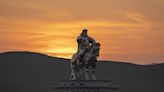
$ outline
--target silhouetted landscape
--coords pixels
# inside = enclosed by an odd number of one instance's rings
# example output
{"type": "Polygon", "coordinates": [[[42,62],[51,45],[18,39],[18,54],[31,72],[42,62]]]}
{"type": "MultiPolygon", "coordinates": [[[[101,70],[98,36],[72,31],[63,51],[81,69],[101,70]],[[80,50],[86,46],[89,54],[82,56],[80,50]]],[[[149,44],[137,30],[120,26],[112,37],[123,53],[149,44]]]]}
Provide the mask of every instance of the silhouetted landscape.
{"type": "MultiPolygon", "coordinates": [[[[70,64],[69,59],[64,59],[55,57],[51,57],[43,54],[30,52],[8,52],[4,53],[0,53],[0,92],[54,92],[52,88],[52,85],[56,82],[60,80],[65,80],[69,79],[70,68],[70,64]]],[[[115,91],[118,92],[164,92],[164,64],[140,65],[135,64],[118,62],[112,61],[98,61],[96,72],[97,79],[101,79],[110,80],[116,85],[119,86],[119,90],[115,91]]]]}

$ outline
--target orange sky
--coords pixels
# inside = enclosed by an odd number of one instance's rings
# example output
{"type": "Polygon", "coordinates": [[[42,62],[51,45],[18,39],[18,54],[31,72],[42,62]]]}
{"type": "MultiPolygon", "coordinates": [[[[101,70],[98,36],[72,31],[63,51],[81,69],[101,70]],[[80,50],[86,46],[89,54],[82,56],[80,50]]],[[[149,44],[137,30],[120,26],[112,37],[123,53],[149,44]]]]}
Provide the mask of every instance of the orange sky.
{"type": "Polygon", "coordinates": [[[0,52],[13,51],[28,51],[39,52],[54,56],[64,57],[67,58],[71,58],[71,55],[77,51],[77,46],[76,39],[79,34],[83,28],[87,28],[89,31],[89,35],[95,39],[102,44],[101,50],[101,54],[99,59],[104,60],[113,60],[123,62],[128,62],[140,64],[159,63],[164,62],[164,11],[163,13],[164,5],[164,0],[100,0],[0,0],[0,52]]]}

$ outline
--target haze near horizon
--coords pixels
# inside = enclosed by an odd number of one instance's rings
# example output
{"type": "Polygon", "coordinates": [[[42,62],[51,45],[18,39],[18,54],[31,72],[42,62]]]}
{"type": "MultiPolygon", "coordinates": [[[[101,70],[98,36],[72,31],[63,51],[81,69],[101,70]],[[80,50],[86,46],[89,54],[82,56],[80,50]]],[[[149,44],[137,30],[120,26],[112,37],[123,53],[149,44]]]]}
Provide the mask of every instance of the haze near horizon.
{"type": "Polygon", "coordinates": [[[159,63],[164,63],[164,24],[164,1],[162,0],[111,0],[83,0],[79,1],[75,0],[27,0],[24,1],[20,0],[0,0],[0,52],[15,51],[27,51],[38,52],[54,56],[67,58],[71,58],[72,54],[77,51],[77,45],[76,40],[78,35],[81,33],[82,29],[87,28],[89,31],[89,35],[102,44],[99,60],[109,60],[127,62],[140,64],[159,63]]]}

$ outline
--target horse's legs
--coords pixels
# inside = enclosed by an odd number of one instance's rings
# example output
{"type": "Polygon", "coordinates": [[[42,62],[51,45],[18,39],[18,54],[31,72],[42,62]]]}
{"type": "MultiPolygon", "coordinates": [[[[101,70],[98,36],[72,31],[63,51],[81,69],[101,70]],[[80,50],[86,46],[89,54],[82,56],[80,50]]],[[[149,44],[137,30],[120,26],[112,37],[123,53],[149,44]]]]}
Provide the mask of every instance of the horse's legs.
{"type": "Polygon", "coordinates": [[[95,72],[96,66],[96,64],[97,60],[95,59],[93,59],[89,62],[92,62],[85,65],[85,76],[86,80],[96,80],[95,72]]]}
{"type": "Polygon", "coordinates": [[[96,67],[97,59],[93,59],[91,66],[90,64],[91,68],[91,78],[92,80],[96,80],[95,71],[96,67]]]}
{"type": "Polygon", "coordinates": [[[74,68],[76,66],[71,63],[71,72],[70,79],[72,80],[76,80],[76,74],[74,68]]]}
{"type": "Polygon", "coordinates": [[[87,64],[85,67],[85,78],[86,80],[90,80],[89,71],[89,66],[87,64]]]}
{"type": "Polygon", "coordinates": [[[92,80],[96,80],[95,71],[95,67],[94,69],[92,65],[91,72],[91,78],[92,80]]]}
{"type": "Polygon", "coordinates": [[[77,80],[81,80],[82,78],[82,73],[83,71],[82,70],[84,69],[80,68],[79,69],[76,73],[77,80]]]}
{"type": "Polygon", "coordinates": [[[85,76],[86,80],[96,80],[95,72],[95,68],[91,67],[93,66],[87,66],[89,67],[85,67],[85,76]]]}
{"type": "Polygon", "coordinates": [[[77,78],[76,79],[76,74],[75,67],[76,67],[74,63],[76,62],[77,58],[77,54],[73,54],[71,61],[70,68],[71,66],[71,70],[70,79],[72,80],[76,80],[77,78]]]}

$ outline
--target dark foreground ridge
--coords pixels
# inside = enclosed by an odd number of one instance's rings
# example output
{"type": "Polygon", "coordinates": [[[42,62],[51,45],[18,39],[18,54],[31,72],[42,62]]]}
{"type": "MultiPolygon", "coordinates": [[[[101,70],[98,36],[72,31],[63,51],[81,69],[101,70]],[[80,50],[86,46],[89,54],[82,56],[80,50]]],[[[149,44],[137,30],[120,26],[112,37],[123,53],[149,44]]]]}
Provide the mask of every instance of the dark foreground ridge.
{"type": "MultiPolygon", "coordinates": [[[[52,88],[53,83],[54,83],[60,80],[67,80],[69,77],[70,68],[70,64],[69,59],[65,59],[53,57],[38,53],[26,52],[8,52],[6,53],[0,53],[0,92],[55,92],[52,88]]],[[[97,65],[96,75],[98,80],[99,79],[106,80],[110,80],[119,85],[120,89],[116,91],[118,92],[164,92],[164,64],[148,65],[138,65],[134,64],[117,62],[109,61],[99,61],[97,65]]]]}
{"type": "Polygon", "coordinates": [[[16,52],[8,52],[0,53],[0,61],[3,62],[47,62],[62,61],[68,61],[68,59],[61,58],[57,57],[54,57],[39,53],[34,52],[22,51],[18,51],[16,52]]]}

